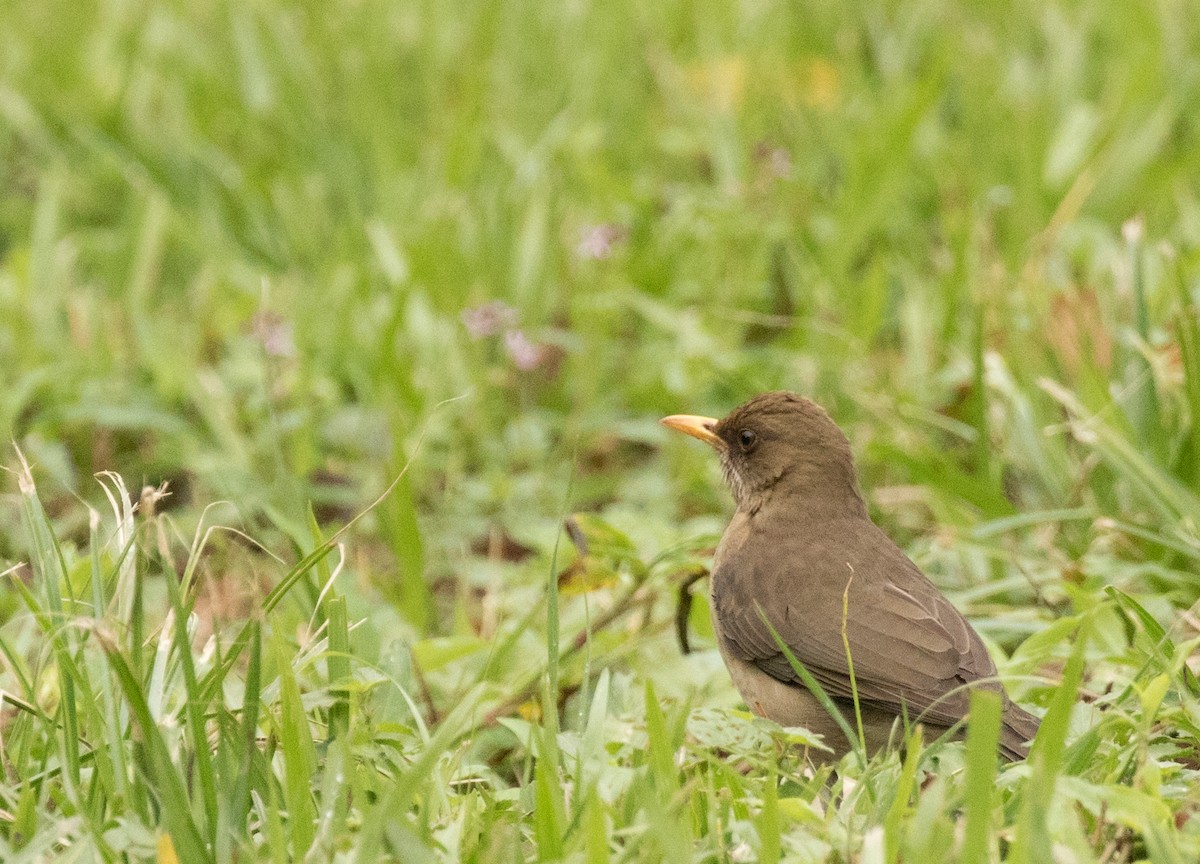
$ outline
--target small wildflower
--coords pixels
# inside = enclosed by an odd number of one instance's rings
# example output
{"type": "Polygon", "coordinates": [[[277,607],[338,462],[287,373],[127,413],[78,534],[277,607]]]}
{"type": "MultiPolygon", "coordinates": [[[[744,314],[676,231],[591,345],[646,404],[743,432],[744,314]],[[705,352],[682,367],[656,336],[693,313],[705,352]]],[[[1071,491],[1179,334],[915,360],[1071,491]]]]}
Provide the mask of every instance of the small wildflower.
{"type": "Polygon", "coordinates": [[[254,335],[261,343],[265,352],[270,356],[287,358],[295,356],[296,350],[292,324],[276,313],[263,311],[255,315],[252,321],[252,328],[254,335]]]}
{"type": "Polygon", "coordinates": [[[505,349],[515,366],[521,371],[531,371],[539,366],[542,356],[542,348],[530,342],[522,330],[514,329],[506,332],[504,337],[505,349]]]}
{"type": "Polygon", "coordinates": [[[627,234],[626,230],[623,226],[611,223],[606,223],[589,227],[583,231],[577,250],[578,257],[589,260],[603,260],[610,257],[616,244],[626,238],[627,234]]]}
{"type": "Polygon", "coordinates": [[[496,335],[515,324],[517,319],[516,311],[510,306],[498,300],[494,300],[481,305],[464,309],[460,316],[471,338],[477,340],[496,335]]]}

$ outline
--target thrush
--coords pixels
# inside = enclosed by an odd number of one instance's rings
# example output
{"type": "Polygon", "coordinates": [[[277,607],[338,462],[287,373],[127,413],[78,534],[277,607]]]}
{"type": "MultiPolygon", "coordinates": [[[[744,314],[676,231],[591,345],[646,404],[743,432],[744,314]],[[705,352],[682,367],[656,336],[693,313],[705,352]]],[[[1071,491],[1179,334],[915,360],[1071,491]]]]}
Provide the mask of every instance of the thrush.
{"type": "Polygon", "coordinates": [[[997,691],[1003,701],[1000,752],[1011,761],[1024,758],[1040,721],[1010,700],[996,677],[997,670],[978,634],[942,593],[871,519],[859,489],[849,441],[827,413],[814,402],[791,392],[771,392],[752,398],[721,420],[691,415],[666,416],[660,423],[709,443],[717,452],[737,509],[715,553],[711,581],[711,609],[717,644],[736,688],[752,711],[786,726],[801,726],[821,734],[838,759],[852,747],[841,727],[806,685],[778,644],[781,640],[854,726],[856,689],[867,750],[874,751],[887,744],[899,716],[938,735],[966,719],[971,688],[997,691]]]}

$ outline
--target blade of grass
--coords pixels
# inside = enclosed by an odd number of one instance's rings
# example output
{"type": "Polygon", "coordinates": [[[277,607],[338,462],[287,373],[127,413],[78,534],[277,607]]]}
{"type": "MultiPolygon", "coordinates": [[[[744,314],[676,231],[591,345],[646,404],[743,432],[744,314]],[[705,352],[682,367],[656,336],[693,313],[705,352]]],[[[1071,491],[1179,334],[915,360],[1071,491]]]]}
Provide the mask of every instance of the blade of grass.
{"type": "Polygon", "coordinates": [[[686,851],[691,845],[688,841],[688,833],[673,805],[680,788],[679,773],[674,761],[674,751],[662,710],[651,681],[647,679],[645,685],[645,701],[647,744],[647,759],[643,802],[648,812],[651,833],[656,838],[661,860],[682,864],[689,860],[686,851]]]}
{"type": "Polygon", "coordinates": [[[860,739],[837,706],[819,683],[795,656],[788,645],[784,642],[762,609],[758,606],[757,610],[760,617],[793,670],[842,731],[855,754],[860,767],[865,767],[867,760],[865,750],[861,745],[860,739]]]}
{"type": "Polygon", "coordinates": [[[211,856],[193,820],[185,783],[170,757],[170,750],[151,714],[145,695],[131,668],[110,637],[102,637],[101,643],[129,707],[146,760],[144,766],[160,805],[162,822],[172,838],[174,846],[183,861],[200,863],[212,861],[211,856]]]}
{"type": "Polygon", "coordinates": [[[651,680],[647,678],[644,689],[645,697],[646,725],[648,744],[648,759],[650,775],[654,780],[656,788],[664,799],[668,799],[679,787],[678,772],[674,763],[673,752],[667,730],[664,716],[651,680]]]}
{"type": "MultiPolygon", "coordinates": [[[[345,733],[349,726],[350,706],[350,695],[345,686],[350,676],[350,659],[347,611],[345,598],[334,593],[332,583],[335,575],[324,559],[316,566],[322,600],[314,614],[323,618],[327,640],[326,659],[328,687],[333,701],[328,710],[328,723],[327,740],[331,741],[345,733]]],[[[320,545],[323,539],[314,513],[310,504],[308,515],[308,526],[311,538],[315,545],[320,545]]]]}
{"type": "Polygon", "coordinates": [[[206,837],[209,847],[215,849],[218,806],[212,752],[208,744],[206,721],[207,704],[198,699],[198,685],[191,643],[187,629],[187,621],[190,611],[184,607],[177,582],[171,576],[165,579],[175,627],[174,643],[176,660],[182,670],[186,697],[184,709],[193,752],[192,759],[198,776],[201,805],[196,811],[204,816],[199,829],[206,837]]]}
{"type": "Polygon", "coordinates": [[[563,792],[560,781],[559,750],[548,727],[533,727],[532,733],[536,758],[534,766],[534,799],[533,828],[539,861],[557,861],[562,859],[564,852],[564,838],[566,821],[563,792]]]}
{"type": "Polygon", "coordinates": [[[575,475],[576,454],[572,453],[568,478],[553,548],[546,584],[546,603],[547,689],[543,710],[544,722],[549,724],[553,734],[557,733],[558,715],[560,644],[559,588],[558,579],[559,570],[558,562],[561,540],[565,530],[566,519],[570,511],[575,475]]]}
{"type": "Polygon", "coordinates": [[[346,602],[345,598],[339,596],[326,599],[328,649],[326,659],[328,683],[333,700],[328,710],[328,740],[333,740],[346,734],[350,723],[350,691],[345,687],[350,677],[350,650],[346,602]]]}
{"type": "Polygon", "coordinates": [[[884,820],[885,855],[887,862],[897,862],[901,853],[903,820],[908,809],[922,752],[922,736],[919,729],[913,729],[907,742],[904,762],[899,779],[896,785],[893,799],[884,820]]]}
{"type": "Polygon", "coordinates": [[[285,644],[277,639],[274,646],[275,664],[279,671],[279,696],[280,714],[277,728],[284,765],[284,779],[283,790],[294,859],[303,858],[312,846],[316,813],[311,785],[317,762],[310,724],[302,703],[300,690],[292,665],[293,661],[285,644]]]}
{"type": "Polygon", "coordinates": [[[762,783],[762,803],[760,812],[755,820],[755,824],[759,839],[759,864],[778,864],[781,853],[782,826],[778,803],[778,778],[776,768],[772,765],[762,783]]]}
{"type": "MultiPolygon", "coordinates": [[[[110,676],[103,674],[96,676],[100,700],[98,708],[103,718],[97,726],[102,729],[106,748],[105,759],[97,760],[107,766],[103,769],[109,776],[106,785],[112,795],[122,800],[130,800],[127,775],[126,749],[123,745],[117,699],[114,693],[110,676]]],[[[102,626],[104,611],[107,606],[104,571],[100,561],[101,543],[99,536],[99,514],[94,510],[89,510],[89,544],[93,613],[93,626],[102,626]]]]}
{"type": "Polygon", "coordinates": [[[852,703],[854,708],[858,741],[862,752],[866,752],[865,736],[862,719],[862,715],[851,649],[847,631],[849,595],[849,591],[853,580],[853,568],[847,582],[843,593],[842,606],[841,637],[847,662],[848,672],[850,680],[852,703]]]}
{"type": "Polygon", "coordinates": [[[241,718],[235,719],[233,710],[227,715],[228,721],[221,724],[220,752],[222,756],[219,789],[221,796],[217,822],[216,859],[220,861],[231,860],[237,856],[235,850],[249,846],[248,826],[252,803],[251,789],[256,771],[262,770],[257,730],[261,695],[261,637],[257,634],[252,638],[248,651],[244,684],[242,690],[241,718]]]}
{"type": "Polygon", "coordinates": [[[984,862],[990,860],[991,826],[993,815],[993,794],[997,768],[998,746],[1001,724],[1001,700],[998,693],[978,689],[971,691],[966,746],[966,781],[964,795],[965,823],[961,860],[971,862],[984,862]]]}
{"type": "Polygon", "coordinates": [[[1015,835],[1007,860],[1013,864],[1038,864],[1052,858],[1052,844],[1048,821],[1051,801],[1060,769],[1069,722],[1083,674],[1085,650],[1089,640],[1090,626],[1085,617],[1076,634],[1072,651],[1064,668],[1062,680],[1055,692],[1048,711],[1041,723],[1028,760],[1033,766],[1032,772],[1023,785],[1021,805],[1015,827],[1015,835]]]}
{"type": "Polygon", "coordinates": [[[611,861],[609,843],[609,833],[604,804],[597,790],[594,786],[587,798],[583,811],[584,853],[585,864],[607,864],[611,861]]]}
{"type": "Polygon", "coordinates": [[[1175,318],[1175,331],[1177,335],[1184,376],[1184,394],[1189,411],[1187,433],[1191,451],[1191,476],[1183,478],[1194,488],[1200,486],[1200,317],[1188,287],[1187,278],[1181,261],[1177,257],[1173,269],[1173,280],[1179,292],[1180,308],[1175,318]]]}
{"type": "Polygon", "coordinates": [[[62,626],[66,623],[66,615],[59,586],[60,580],[66,580],[67,573],[47,515],[38,498],[31,470],[19,448],[17,454],[20,464],[18,479],[25,528],[28,534],[35,576],[40,580],[45,596],[45,622],[42,628],[50,640],[58,666],[60,694],[58,712],[62,728],[61,747],[71,791],[77,790],[80,778],[79,724],[76,699],[76,681],[84,680],[72,661],[76,651],[74,629],[62,626]]]}

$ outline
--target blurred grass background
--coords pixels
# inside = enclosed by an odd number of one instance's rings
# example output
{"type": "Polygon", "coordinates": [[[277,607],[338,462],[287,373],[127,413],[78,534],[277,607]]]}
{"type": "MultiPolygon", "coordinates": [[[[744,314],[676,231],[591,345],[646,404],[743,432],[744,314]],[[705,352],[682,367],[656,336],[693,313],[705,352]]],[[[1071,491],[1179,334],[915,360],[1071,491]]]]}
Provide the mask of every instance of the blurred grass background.
{"type": "MultiPolygon", "coordinates": [[[[678,578],[702,564],[730,506],[708,453],[668,438],[654,421],[675,411],[718,415],[762,389],[792,388],[823,402],[852,438],[874,515],[993,640],[1015,696],[1048,707],[1081,620],[1094,631],[1070,739],[1084,735],[1065,768],[1051,759],[1029,783],[1069,799],[1052,842],[1085,860],[1188,860],[1195,852],[1197,698],[1186,666],[1197,636],[1200,481],[1200,20],[1193,3],[771,2],[284,2],[0,2],[0,434],[29,458],[48,531],[12,477],[0,502],[0,565],[38,590],[40,559],[82,598],[122,564],[121,531],[133,532],[149,632],[171,604],[167,574],[195,570],[175,608],[188,614],[201,671],[230,628],[256,618],[266,591],[293,572],[299,585],[265,620],[264,677],[296,665],[296,700],[264,691],[264,709],[291,704],[293,733],[324,722],[333,674],[311,658],[339,655],[310,624],[326,581],[299,562],[404,474],[381,504],[345,533],[336,586],[350,607],[345,649],[361,679],[349,722],[365,748],[398,716],[419,741],[398,698],[371,675],[392,679],[457,748],[411,777],[425,802],[403,835],[378,828],[394,856],[649,859],[679,843],[707,861],[837,854],[839,860],[949,860],[972,849],[931,825],[961,803],[952,754],[936,797],[896,792],[896,756],[865,775],[874,803],[786,781],[725,777],[706,745],[772,767],[762,748],[696,730],[687,708],[737,704],[707,638],[702,596],[691,616],[698,653],[682,656],[670,636],[678,578]],[[661,743],[642,794],[587,773],[584,747],[561,754],[544,706],[566,692],[563,736],[591,728],[618,774],[644,755],[625,733],[661,743]],[[155,517],[111,514],[93,474],[109,469],[132,490],[169,482],[155,517]],[[476,719],[508,718],[470,735],[437,722],[477,690],[476,719]],[[669,779],[672,748],[684,745],[704,768],[669,779]],[[220,532],[199,549],[190,538],[209,524],[231,525],[263,546],[220,532]],[[578,511],[586,556],[558,532],[565,513],[578,511]],[[872,857],[871,825],[886,825],[886,857],[872,857]],[[647,717],[644,681],[672,708],[647,717]],[[664,818],[660,846],[628,840],[664,818]],[[583,772],[566,781],[543,770],[562,758],[583,772]],[[690,813],[676,796],[710,785],[690,813]],[[758,839],[786,824],[783,850],[758,839]],[[1137,696],[1165,675],[1158,701],[1137,696]],[[548,617],[546,584],[562,589],[548,617]]],[[[3,587],[4,687],[45,712],[0,713],[9,740],[5,843],[37,860],[31,835],[54,845],[62,812],[95,810],[73,845],[113,861],[104,825],[160,826],[154,811],[22,782],[56,763],[63,658],[89,649],[82,635],[51,662],[31,596],[3,587]]],[[[1039,859],[1031,812],[1017,793],[982,822],[996,856],[1018,830],[1017,854],[1039,859]]],[[[312,848],[371,849],[372,801],[312,848]]],[[[254,789],[284,824],[303,819],[299,786],[272,800],[267,761],[254,789]]],[[[238,848],[281,853],[266,827],[238,848]]],[[[187,741],[164,748],[187,781],[187,741]]],[[[176,684],[194,697],[175,651],[176,684]]],[[[109,576],[112,601],[133,589],[109,576]]]]}

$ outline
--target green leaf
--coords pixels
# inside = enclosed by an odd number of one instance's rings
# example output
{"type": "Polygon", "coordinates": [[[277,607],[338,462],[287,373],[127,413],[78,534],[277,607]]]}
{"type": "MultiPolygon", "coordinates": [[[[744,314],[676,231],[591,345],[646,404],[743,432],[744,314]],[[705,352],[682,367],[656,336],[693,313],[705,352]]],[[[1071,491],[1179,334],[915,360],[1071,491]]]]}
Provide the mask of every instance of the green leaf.
{"type": "Polygon", "coordinates": [[[144,766],[159,802],[163,823],[181,860],[200,864],[213,860],[192,817],[191,808],[184,781],[170,758],[168,746],[152,716],[143,691],[125,660],[112,642],[102,642],[110,666],[117,678],[142,742],[146,760],[144,766]]]}
{"type": "Polygon", "coordinates": [[[964,835],[962,861],[989,861],[992,832],[993,796],[998,754],[998,746],[1001,724],[1001,699],[998,693],[977,689],[971,692],[966,746],[967,774],[965,793],[966,821],[964,835]]]}
{"type": "Polygon", "coordinates": [[[778,864],[780,859],[782,826],[778,804],[778,779],[776,773],[773,769],[762,781],[762,800],[761,809],[755,823],[759,839],[759,864],[778,864]]]}
{"type": "Polygon", "coordinates": [[[316,767],[316,753],[309,722],[302,703],[299,686],[292,668],[292,659],[282,641],[276,641],[274,651],[276,665],[279,671],[279,719],[277,725],[284,765],[284,778],[283,789],[293,856],[298,859],[304,857],[312,845],[314,837],[314,825],[317,815],[311,784],[316,767]]]}

